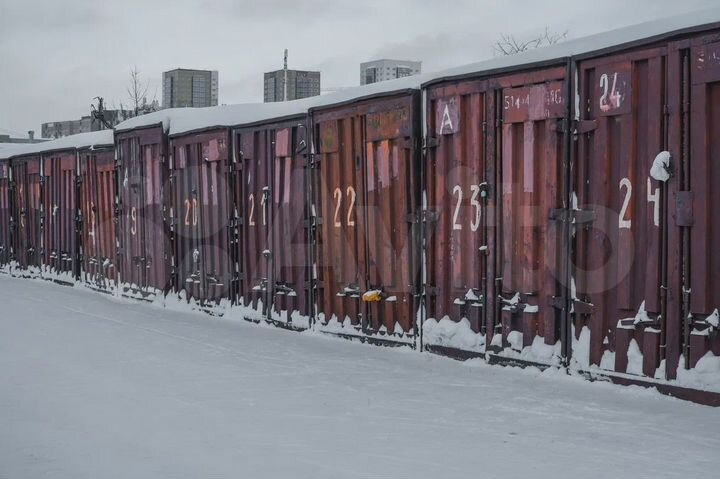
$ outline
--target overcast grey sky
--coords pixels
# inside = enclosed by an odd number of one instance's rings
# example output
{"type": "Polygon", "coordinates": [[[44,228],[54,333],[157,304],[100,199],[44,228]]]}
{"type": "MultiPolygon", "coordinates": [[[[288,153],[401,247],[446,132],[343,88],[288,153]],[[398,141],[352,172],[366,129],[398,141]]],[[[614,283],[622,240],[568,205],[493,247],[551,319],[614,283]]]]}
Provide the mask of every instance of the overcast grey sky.
{"type": "Polygon", "coordinates": [[[359,85],[359,62],[383,57],[422,60],[425,72],[480,60],[493,55],[491,46],[502,31],[522,38],[543,31],[545,27],[577,37],[651,19],[716,6],[719,0],[445,0],[263,0],[129,1],[77,0],[0,0],[0,128],[24,133],[31,128],[39,132],[41,122],[75,119],[87,113],[94,96],[104,96],[109,104],[128,103],[126,89],[133,64],[150,83],[150,93],[161,97],[161,72],[175,67],[217,69],[220,73],[220,104],[262,100],[262,72],[282,67],[283,48],[290,49],[289,68],[322,70],[322,88],[359,85]]]}

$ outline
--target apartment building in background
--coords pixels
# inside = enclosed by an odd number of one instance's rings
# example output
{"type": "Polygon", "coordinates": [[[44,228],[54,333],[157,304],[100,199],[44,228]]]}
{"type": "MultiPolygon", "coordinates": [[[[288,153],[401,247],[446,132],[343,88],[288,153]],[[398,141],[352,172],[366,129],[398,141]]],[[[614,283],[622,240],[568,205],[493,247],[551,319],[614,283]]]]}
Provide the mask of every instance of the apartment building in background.
{"type": "Polygon", "coordinates": [[[218,105],[219,88],[218,83],[218,71],[186,69],[179,68],[174,70],[163,72],[162,85],[162,108],[206,107],[218,105]]]}
{"type": "Polygon", "coordinates": [[[361,63],[360,68],[360,84],[362,85],[420,74],[422,61],[413,61],[386,59],[381,59],[372,61],[361,63]]]}
{"type": "MultiPolygon", "coordinates": [[[[287,90],[287,100],[292,100],[311,97],[320,95],[321,87],[321,73],[317,71],[287,70],[288,87],[287,90]]],[[[264,75],[264,102],[274,102],[283,101],[285,88],[284,77],[285,71],[281,69],[273,72],[266,72],[264,75]]]]}

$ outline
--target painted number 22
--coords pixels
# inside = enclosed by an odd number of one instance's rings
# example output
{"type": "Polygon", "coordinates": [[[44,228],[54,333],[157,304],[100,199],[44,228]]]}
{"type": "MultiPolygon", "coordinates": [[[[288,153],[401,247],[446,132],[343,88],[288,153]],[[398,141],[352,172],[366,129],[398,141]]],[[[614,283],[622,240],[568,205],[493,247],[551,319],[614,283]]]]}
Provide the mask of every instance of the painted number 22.
{"type": "MultiPolygon", "coordinates": [[[[349,202],[346,218],[346,226],[355,226],[355,222],[353,214],[356,198],[356,192],[352,186],[348,186],[346,190],[346,195],[349,202]]],[[[342,196],[343,196],[342,191],[339,187],[334,190],[333,195],[335,202],[334,227],[338,228],[342,227],[342,224],[340,216],[341,212],[342,196]]]]}

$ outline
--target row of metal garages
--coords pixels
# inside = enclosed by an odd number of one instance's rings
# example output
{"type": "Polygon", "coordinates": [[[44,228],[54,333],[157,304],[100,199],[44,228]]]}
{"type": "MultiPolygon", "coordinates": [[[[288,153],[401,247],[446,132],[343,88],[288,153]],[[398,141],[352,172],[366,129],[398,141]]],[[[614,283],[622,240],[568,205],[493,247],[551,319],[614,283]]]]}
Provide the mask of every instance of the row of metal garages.
{"type": "MultiPolygon", "coordinates": [[[[114,131],[81,135],[4,153],[10,159],[0,164],[0,259],[14,275],[41,275],[145,298],[168,293],[215,312],[231,303],[247,317],[298,329],[309,328],[386,343],[402,343],[447,354],[576,367],[586,371],[613,373],[616,379],[674,380],[690,389],[720,389],[719,357],[720,256],[711,253],[720,236],[720,10],[631,27],[511,57],[500,58],[436,74],[371,85],[316,98],[280,104],[247,104],[196,110],[167,110],[126,121],[114,131]]],[[[718,398],[707,392],[695,394],[712,402],[718,398]]]]}

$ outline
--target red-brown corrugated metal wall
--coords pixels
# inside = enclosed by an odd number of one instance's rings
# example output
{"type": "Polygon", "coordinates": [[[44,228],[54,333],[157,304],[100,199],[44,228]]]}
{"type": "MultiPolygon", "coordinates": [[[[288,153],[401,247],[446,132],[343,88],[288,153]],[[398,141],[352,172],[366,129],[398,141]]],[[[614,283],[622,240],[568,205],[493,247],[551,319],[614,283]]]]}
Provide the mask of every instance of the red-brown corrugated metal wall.
{"type": "Polygon", "coordinates": [[[660,361],[660,347],[665,325],[660,320],[664,278],[663,242],[668,225],[661,195],[662,184],[650,176],[650,169],[656,155],[667,148],[665,104],[666,98],[666,48],[659,47],[582,62],[579,69],[580,112],[589,132],[581,135],[578,145],[576,191],[579,209],[593,209],[595,218],[592,224],[576,227],[575,277],[579,299],[592,305],[592,311],[576,312],[576,336],[587,326],[590,332],[589,358],[575,357],[582,363],[587,362],[618,371],[654,376],[660,361]],[[631,359],[643,353],[642,365],[631,359]]]}
{"type": "Polygon", "coordinates": [[[420,194],[418,146],[420,110],[418,93],[314,111],[312,115],[316,149],[313,207],[318,218],[315,236],[316,243],[317,291],[316,300],[318,319],[326,324],[334,319],[341,323],[347,322],[363,334],[393,335],[393,340],[414,338],[415,333],[420,272],[417,214],[420,194]]]}
{"type": "MultiPolygon", "coordinates": [[[[496,275],[500,280],[497,284],[498,302],[495,312],[495,324],[501,324],[503,345],[518,349],[531,345],[536,337],[541,337],[546,345],[555,345],[560,338],[560,311],[553,303],[563,295],[564,282],[560,264],[562,257],[562,222],[557,220],[555,211],[563,209],[565,144],[565,137],[559,122],[566,116],[566,103],[565,66],[493,79],[489,83],[496,92],[496,112],[502,119],[495,136],[496,165],[495,252],[496,275]]],[[[554,361],[553,357],[533,358],[544,361],[554,361]]]]}
{"type": "Polygon", "coordinates": [[[236,129],[237,167],[235,186],[239,234],[236,255],[239,268],[239,295],[245,305],[259,310],[259,299],[264,307],[258,312],[267,319],[298,328],[309,326],[310,310],[310,294],[307,264],[308,252],[306,222],[307,200],[306,177],[307,134],[304,117],[296,119],[236,129]]]}
{"type": "Polygon", "coordinates": [[[125,293],[148,295],[169,291],[171,284],[169,258],[172,250],[166,218],[167,204],[169,196],[168,180],[167,143],[162,127],[150,128],[118,133],[116,137],[116,143],[118,158],[118,188],[120,201],[118,266],[119,278],[125,293]]]}
{"type": "Polygon", "coordinates": [[[69,281],[74,280],[78,268],[76,253],[77,240],[76,221],[77,203],[76,198],[77,176],[77,160],[75,150],[62,153],[51,154],[43,156],[43,203],[45,215],[43,234],[43,254],[42,258],[45,274],[52,276],[60,276],[69,281]]]}
{"type": "Polygon", "coordinates": [[[7,161],[0,161],[0,269],[9,264],[11,256],[11,234],[10,175],[9,165],[7,161]]]}
{"type": "Polygon", "coordinates": [[[39,268],[41,263],[43,215],[42,202],[41,160],[39,156],[14,158],[11,163],[12,180],[14,184],[13,197],[13,221],[11,225],[13,238],[13,257],[17,264],[18,274],[25,275],[24,270],[39,268]]]}
{"type": "Polygon", "coordinates": [[[81,236],[82,278],[89,285],[103,289],[111,289],[115,286],[116,272],[116,233],[115,204],[117,189],[113,150],[105,150],[95,151],[88,150],[80,152],[80,207],[82,222],[81,236]]]}
{"type": "Polygon", "coordinates": [[[306,176],[307,152],[308,154],[306,119],[292,121],[273,126],[274,132],[274,155],[272,169],[273,186],[271,192],[271,231],[272,239],[271,258],[273,270],[273,287],[272,310],[273,319],[299,327],[307,327],[310,314],[310,291],[309,272],[307,267],[308,251],[307,231],[306,227],[308,201],[306,176]]]}
{"type": "Polygon", "coordinates": [[[691,113],[685,124],[687,129],[684,138],[689,140],[690,149],[682,157],[682,166],[679,175],[683,181],[676,202],[676,221],[686,234],[683,238],[687,245],[682,251],[684,279],[683,290],[689,293],[689,303],[682,311],[682,318],[687,318],[684,326],[686,346],[683,350],[686,361],[683,366],[694,367],[700,359],[711,351],[716,356],[720,355],[720,317],[718,313],[720,306],[720,256],[714,250],[720,243],[720,39],[717,33],[698,37],[680,46],[688,59],[685,63],[687,84],[685,102],[689,101],[691,113]]]}
{"type": "Polygon", "coordinates": [[[237,260],[239,284],[238,289],[238,302],[258,311],[265,318],[269,317],[269,306],[272,289],[269,285],[271,280],[270,254],[271,250],[270,223],[270,200],[272,144],[271,131],[262,129],[249,129],[236,132],[237,164],[238,172],[235,176],[235,203],[238,213],[238,250],[237,260]]]}
{"type": "Polygon", "coordinates": [[[430,138],[425,162],[426,174],[427,209],[431,212],[428,219],[427,250],[427,292],[426,307],[428,319],[441,320],[446,317],[456,322],[467,318],[473,331],[477,333],[486,331],[485,313],[488,302],[493,302],[492,281],[487,281],[488,251],[494,244],[494,238],[488,237],[488,205],[489,180],[486,174],[493,171],[488,163],[487,125],[488,98],[485,81],[467,81],[433,87],[427,93],[427,133],[430,138]]]}
{"type": "Polygon", "coordinates": [[[171,140],[172,164],[172,182],[173,196],[171,221],[174,249],[174,275],[176,292],[184,291],[188,300],[192,298],[203,305],[219,302],[222,298],[229,297],[232,274],[228,231],[230,194],[228,190],[229,156],[228,131],[221,130],[213,133],[193,134],[171,140]]]}

